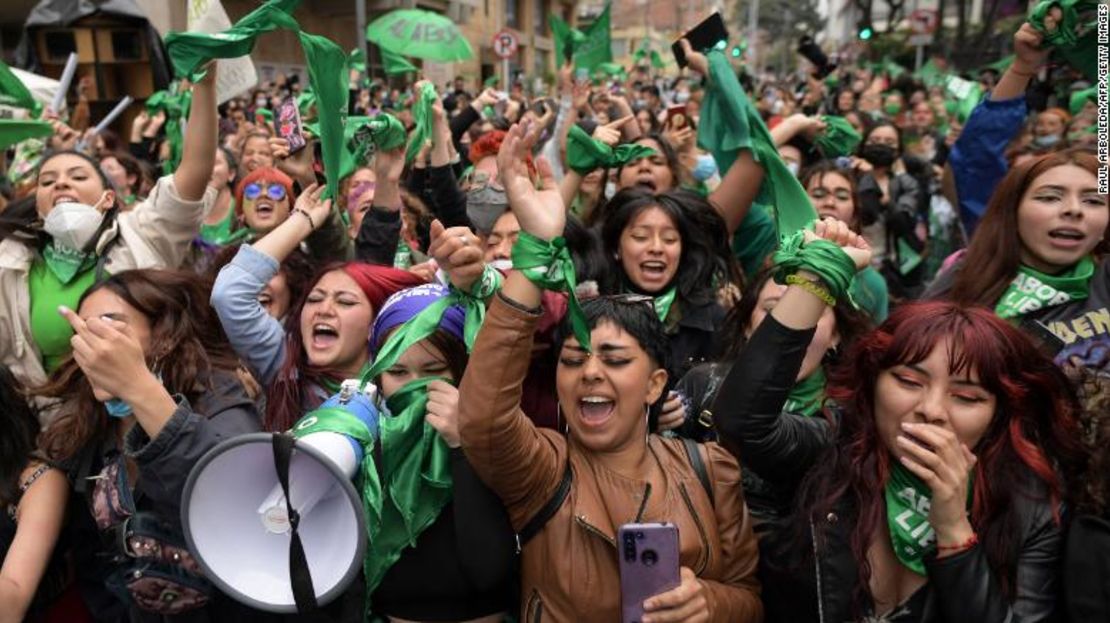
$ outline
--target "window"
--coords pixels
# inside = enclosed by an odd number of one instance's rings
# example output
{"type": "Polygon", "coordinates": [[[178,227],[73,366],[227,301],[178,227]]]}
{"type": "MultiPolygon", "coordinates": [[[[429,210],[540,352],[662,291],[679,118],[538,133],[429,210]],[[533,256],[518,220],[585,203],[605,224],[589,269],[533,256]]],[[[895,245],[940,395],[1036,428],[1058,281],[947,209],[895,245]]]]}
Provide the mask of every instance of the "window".
{"type": "Polygon", "coordinates": [[[504,0],[505,12],[505,24],[510,27],[520,29],[520,13],[518,5],[519,0],[504,0]]]}
{"type": "Polygon", "coordinates": [[[625,39],[613,39],[611,42],[611,51],[614,59],[623,57],[629,54],[629,40],[625,39]]]}
{"type": "Polygon", "coordinates": [[[548,15],[547,4],[545,0],[532,0],[533,20],[534,34],[541,36],[547,36],[547,19],[548,15]]]}

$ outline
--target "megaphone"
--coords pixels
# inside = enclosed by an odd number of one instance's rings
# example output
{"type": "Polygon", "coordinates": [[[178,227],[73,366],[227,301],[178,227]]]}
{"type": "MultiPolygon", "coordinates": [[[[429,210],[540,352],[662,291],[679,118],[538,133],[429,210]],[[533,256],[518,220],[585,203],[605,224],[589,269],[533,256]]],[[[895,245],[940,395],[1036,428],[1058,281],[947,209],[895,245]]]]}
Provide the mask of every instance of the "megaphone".
{"type": "MultiPolygon", "coordinates": [[[[227,440],[206,453],[192,470],[186,482],[182,500],[182,524],[187,544],[208,579],[225,594],[255,609],[289,614],[299,611],[290,563],[294,524],[299,537],[317,606],[327,604],[342,594],[360,572],[366,546],[366,522],[362,500],[350,481],[363,458],[362,446],[352,438],[333,432],[315,432],[294,440],[288,464],[289,505],[286,501],[275,465],[274,435],[254,432],[227,440]],[[299,520],[290,522],[289,507],[299,520]]],[[[378,413],[371,394],[351,389],[356,386],[345,382],[341,392],[324,403],[320,409],[339,407],[361,420],[376,438],[378,413]]],[[[298,426],[321,413],[319,409],[304,416],[298,426]]]]}

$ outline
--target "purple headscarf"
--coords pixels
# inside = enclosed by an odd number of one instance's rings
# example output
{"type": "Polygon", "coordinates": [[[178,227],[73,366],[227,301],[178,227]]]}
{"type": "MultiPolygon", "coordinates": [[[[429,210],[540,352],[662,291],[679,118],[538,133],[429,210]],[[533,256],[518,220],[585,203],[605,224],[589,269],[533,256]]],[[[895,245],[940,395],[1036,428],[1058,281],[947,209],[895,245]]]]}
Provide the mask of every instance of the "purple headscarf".
{"type": "MultiPolygon", "coordinates": [[[[417,286],[397,292],[388,298],[379,311],[373,325],[370,343],[371,356],[375,357],[383,344],[386,336],[391,330],[410,320],[430,305],[448,295],[448,287],[435,283],[417,286]]],[[[460,305],[451,305],[446,310],[439,324],[439,328],[448,332],[462,341],[464,336],[465,311],[460,305]]]]}

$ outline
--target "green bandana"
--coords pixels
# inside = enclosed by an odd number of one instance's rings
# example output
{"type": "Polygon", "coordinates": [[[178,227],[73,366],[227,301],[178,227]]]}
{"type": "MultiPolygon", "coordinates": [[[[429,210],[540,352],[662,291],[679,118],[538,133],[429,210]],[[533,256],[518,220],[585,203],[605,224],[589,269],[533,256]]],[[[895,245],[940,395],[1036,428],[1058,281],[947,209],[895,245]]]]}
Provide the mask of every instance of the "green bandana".
{"type": "Polygon", "coordinates": [[[540,289],[565,292],[568,298],[568,312],[573,332],[580,345],[588,351],[590,350],[590,331],[584,314],[576,295],[577,286],[575,268],[564,238],[560,236],[548,242],[539,239],[522,230],[512,250],[512,265],[540,289]]]}
{"type": "Polygon", "coordinates": [[[310,119],[314,119],[316,116],[315,105],[316,107],[316,96],[314,91],[310,87],[304,89],[301,93],[297,95],[296,102],[298,109],[303,121],[310,119]]]}
{"type": "Polygon", "coordinates": [[[1098,61],[1098,26],[1096,14],[1099,2],[1095,0],[1042,0],[1033,8],[1028,21],[1044,36],[1045,43],[1053,47],[1061,58],[1085,75],[1093,84],[1099,82],[1098,61]],[[1053,7],[1058,7],[1062,15],[1056,27],[1050,32],[1045,23],[1045,19],[1053,7]]]}
{"type": "Polygon", "coordinates": [[[28,88],[22,82],[10,69],[6,64],[0,61],[0,105],[11,106],[28,110],[33,118],[37,118],[41,114],[42,106],[32,95],[28,88]]]}
{"type": "Polygon", "coordinates": [[[756,202],[774,207],[777,231],[780,237],[788,236],[804,228],[817,219],[817,215],[804,188],[783,162],[770,134],[757,111],[744,92],[728,60],[720,50],[707,51],[710,80],[701,109],[698,131],[698,146],[712,153],[721,172],[727,172],[741,150],[749,150],[766,171],[756,202]]]}
{"type": "Polygon", "coordinates": [[[785,412],[803,415],[808,417],[812,417],[818,414],[823,406],[826,381],[825,371],[821,365],[814,372],[794,385],[790,392],[783,408],[785,412]]]}
{"type": "Polygon", "coordinates": [[[602,141],[591,137],[575,124],[570,128],[567,139],[566,154],[567,161],[570,168],[581,175],[585,175],[598,168],[616,168],[652,155],[656,153],[655,149],[644,145],[636,144],[623,144],[614,149],[602,141]]]}
{"type": "Polygon", "coordinates": [[[419,69],[403,56],[389,51],[384,48],[379,47],[385,73],[389,75],[396,75],[419,71],[419,69]]]}
{"type": "Polygon", "coordinates": [[[163,162],[163,174],[168,175],[177,169],[183,153],[183,143],[182,120],[187,118],[191,104],[192,94],[190,90],[179,91],[180,83],[171,86],[171,91],[162,90],[150,95],[145,104],[148,113],[152,115],[162,111],[165,116],[165,132],[170,152],[169,158],[163,162]]]}
{"type": "Polygon", "coordinates": [[[665,323],[676,298],[677,292],[677,287],[673,287],[662,294],[653,298],[653,306],[661,322],[665,323]]]}
{"type": "Polygon", "coordinates": [[[374,117],[350,116],[344,128],[344,149],[342,155],[339,179],[343,179],[350,175],[360,166],[366,164],[370,153],[374,151],[389,151],[405,145],[405,135],[403,124],[389,113],[381,113],[374,117]]]}
{"type": "Polygon", "coordinates": [[[438,96],[434,86],[431,82],[425,82],[417,96],[412,108],[414,123],[414,128],[411,134],[406,154],[406,162],[412,162],[424,144],[432,135],[434,120],[433,106],[438,96]]]}
{"type": "Polygon", "coordinates": [[[53,128],[48,122],[5,119],[0,119],[0,150],[4,150],[13,145],[32,138],[49,137],[53,132],[53,128]]]}
{"type": "Polygon", "coordinates": [[[96,265],[96,255],[90,252],[84,253],[52,241],[43,248],[43,260],[50,271],[63,285],[67,285],[77,276],[96,265]]]}
{"type": "Polygon", "coordinates": [[[843,117],[826,115],[821,118],[826,124],[826,129],[815,139],[815,145],[825,158],[834,158],[854,154],[861,139],[860,135],[850,123],[843,117]]]}
{"type": "Polygon", "coordinates": [[[355,48],[348,54],[348,66],[350,70],[354,70],[362,74],[366,74],[366,59],[365,55],[360,48],[355,48]]]}
{"type": "Polygon", "coordinates": [[[1059,305],[1075,300],[1082,300],[1088,297],[1089,285],[1095,270],[1095,262],[1089,257],[1085,257],[1069,270],[1059,275],[1048,275],[1021,264],[1018,273],[996,305],[995,310],[997,315],[1002,318],[1017,318],[1040,309],[1059,305]]]}
{"type": "Polygon", "coordinates": [[[174,32],[165,37],[166,46],[176,73],[195,83],[204,77],[204,65],[214,58],[236,58],[250,54],[258,36],[279,29],[286,29],[297,33],[306,58],[310,85],[317,98],[317,102],[322,158],[327,180],[326,198],[338,197],[339,172],[343,150],[343,130],[347,115],[348,102],[347,81],[347,55],[337,44],[323,37],[303,32],[291,14],[298,6],[301,0],[270,0],[237,22],[231,29],[220,33],[174,32]]]}
{"type": "Polygon", "coordinates": [[[780,248],[773,255],[773,262],[776,267],[775,280],[779,283],[784,283],[787,276],[802,270],[806,270],[819,276],[831,295],[838,301],[850,296],[849,291],[856,273],[855,264],[843,249],[834,243],[821,239],[813,240],[803,246],[804,231],[798,232],[782,240],[780,248]]]}
{"type": "Polygon", "coordinates": [[[928,516],[931,505],[931,489],[897,460],[892,460],[891,473],[884,489],[886,504],[887,521],[894,552],[902,564],[919,575],[925,575],[924,556],[935,548],[935,533],[928,521],[928,516]]]}

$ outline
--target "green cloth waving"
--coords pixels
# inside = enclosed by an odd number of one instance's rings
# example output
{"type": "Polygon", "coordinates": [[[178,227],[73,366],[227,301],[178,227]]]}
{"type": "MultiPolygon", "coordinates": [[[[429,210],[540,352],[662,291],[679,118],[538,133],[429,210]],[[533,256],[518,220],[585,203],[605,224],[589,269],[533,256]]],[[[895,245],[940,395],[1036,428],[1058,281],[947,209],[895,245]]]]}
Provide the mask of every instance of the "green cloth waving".
{"type": "Polygon", "coordinates": [[[398,54],[389,51],[384,48],[379,48],[381,55],[385,73],[389,75],[395,75],[419,71],[417,67],[404,57],[398,54]]]}
{"type": "Polygon", "coordinates": [[[567,139],[566,155],[569,167],[583,176],[598,168],[615,168],[655,154],[654,148],[638,144],[623,144],[614,149],[602,141],[591,137],[576,124],[570,128],[567,139]]]}
{"type": "Polygon", "coordinates": [[[1042,0],[1032,10],[1028,21],[1044,36],[1045,42],[1056,50],[1058,55],[1083,74],[1092,82],[1099,81],[1098,62],[1098,27],[1096,14],[1099,2],[1092,0],[1042,0]]]}
{"type": "Polygon", "coordinates": [[[424,82],[412,106],[414,125],[406,153],[406,162],[411,162],[419,152],[423,145],[432,135],[434,120],[433,106],[438,97],[434,85],[430,82],[424,82]]]}
{"type": "Polygon", "coordinates": [[[26,109],[30,112],[32,117],[37,118],[41,114],[42,106],[32,95],[30,91],[5,63],[0,60],[0,105],[6,105],[26,109]]]}
{"type": "Polygon", "coordinates": [[[826,124],[826,129],[815,139],[815,145],[826,158],[834,158],[853,154],[862,138],[852,125],[843,117],[826,115],[821,118],[826,124]]]}
{"type": "Polygon", "coordinates": [[[182,120],[187,119],[191,105],[192,92],[188,89],[182,90],[180,82],[170,86],[171,90],[162,90],[154,93],[147,99],[145,106],[149,114],[153,115],[159,112],[163,113],[165,117],[164,127],[167,141],[169,145],[169,158],[163,162],[163,175],[169,175],[178,168],[183,152],[183,141],[182,120]]]}
{"type": "Polygon", "coordinates": [[[721,172],[727,172],[741,150],[751,150],[756,161],[762,165],[766,173],[756,202],[772,206],[775,212],[777,230],[780,237],[787,236],[806,227],[816,219],[817,215],[804,188],[783,162],[771,137],[758,112],[747,97],[723,52],[713,50],[706,52],[709,62],[709,83],[701,109],[700,124],[698,130],[698,146],[712,153],[721,172]]]}
{"type": "Polygon", "coordinates": [[[1017,318],[1043,308],[1064,304],[1074,300],[1082,300],[1088,298],[1091,279],[1095,271],[1095,262],[1089,257],[1085,257],[1069,270],[1059,275],[1048,275],[1021,264],[1018,273],[996,305],[995,311],[1000,318],[1017,318]]]}
{"type": "Polygon", "coordinates": [[[49,137],[53,132],[53,128],[49,123],[42,121],[33,121],[6,119],[0,119],[0,150],[6,149],[12,145],[32,138],[49,137]]]}

